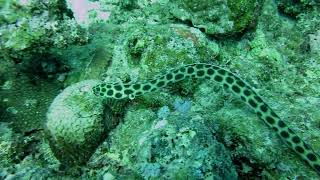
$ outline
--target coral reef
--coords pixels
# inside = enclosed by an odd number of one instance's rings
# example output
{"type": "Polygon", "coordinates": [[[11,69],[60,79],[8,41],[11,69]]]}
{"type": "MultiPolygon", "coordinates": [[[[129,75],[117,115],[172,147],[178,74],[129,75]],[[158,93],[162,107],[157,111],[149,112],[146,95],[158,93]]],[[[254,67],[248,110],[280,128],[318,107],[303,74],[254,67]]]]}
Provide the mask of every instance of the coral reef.
{"type": "Polygon", "coordinates": [[[17,135],[15,134],[14,133],[11,128],[8,127],[8,124],[2,123],[0,123],[0,167],[1,169],[6,167],[10,165],[15,161],[15,157],[17,152],[18,146],[17,135]]]}
{"type": "Polygon", "coordinates": [[[1,77],[0,84],[0,99],[2,111],[0,115],[1,121],[10,123],[15,132],[25,133],[29,133],[38,130],[43,129],[43,124],[45,120],[45,114],[49,105],[53,99],[58,93],[61,86],[57,83],[52,83],[40,78],[30,79],[34,76],[29,77],[28,75],[24,74],[20,74],[20,72],[13,62],[8,60],[0,59],[0,73],[1,77]]]}
{"type": "MultiPolygon", "coordinates": [[[[227,179],[318,179],[316,172],[300,159],[241,101],[230,94],[233,90],[220,88],[214,80],[185,80],[163,87],[162,81],[156,81],[161,89],[141,96],[140,92],[134,97],[118,102],[107,98],[104,103],[90,92],[74,89],[73,93],[65,93],[82,82],[84,87],[91,87],[97,84],[99,79],[115,88],[117,84],[133,84],[163,77],[175,68],[194,63],[206,63],[219,66],[246,80],[253,90],[261,95],[268,104],[304,141],[309,142],[318,154],[320,148],[319,133],[320,115],[318,110],[320,86],[319,75],[319,3],[314,0],[295,1],[291,0],[207,1],[135,0],[84,0],[76,4],[68,4],[63,0],[44,1],[34,0],[0,0],[0,142],[1,146],[0,169],[0,179],[18,179],[25,178],[48,179],[200,179],[206,178],[227,179]],[[83,2],[90,3],[83,11],[87,19],[83,24],[75,7],[83,2]],[[52,103],[46,119],[47,108],[56,95],[56,100],[52,103]]],[[[288,130],[290,137],[296,137],[288,130]]]]}
{"type": "Polygon", "coordinates": [[[62,48],[67,43],[72,43],[76,41],[77,36],[79,41],[81,38],[81,30],[77,28],[77,24],[72,22],[71,17],[73,16],[67,10],[64,1],[57,1],[43,2],[35,0],[33,1],[26,1],[26,5],[21,1],[13,0],[15,1],[6,1],[4,6],[2,7],[1,20],[3,23],[0,30],[1,34],[1,52],[9,57],[19,59],[23,58],[27,59],[33,54],[46,52],[46,48],[52,47],[52,43],[62,48]],[[37,51],[32,51],[32,48],[38,47],[37,51]],[[68,17],[70,18],[62,22],[61,21],[62,19],[68,17]],[[17,53],[16,56],[12,57],[13,52],[17,53]],[[25,52],[24,56],[22,56],[22,52],[25,52]]]}
{"type": "MultiPolygon", "coordinates": [[[[184,64],[196,62],[209,62],[219,54],[219,46],[213,41],[208,41],[200,31],[194,28],[189,28],[183,25],[177,25],[173,24],[169,25],[146,25],[134,24],[123,27],[127,29],[123,34],[118,37],[118,40],[114,47],[111,63],[104,75],[109,78],[105,79],[108,82],[136,82],[142,79],[150,78],[160,73],[164,73],[171,68],[184,64]]],[[[143,97],[139,100],[143,105],[162,106],[171,97],[169,95],[154,93],[143,97]]],[[[193,86],[188,84],[188,82],[185,84],[180,84],[171,89],[179,89],[187,94],[193,86]]]]}
{"type": "Polygon", "coordinates": [[[121,25],[109,24],[97,24],[89,27],[88,31],[91,35],[90,42],[84,45],[70,45],[66,48],[62,49],[58,49],[52,50],[56,56],[56,58],[63,62],[65,66],[70,67],[63,81],[65,87],[84,80],[93,79],[100,79],[102,74],[104,74],[106,70],[110,66],[113,54],[113,50],[115,45],[115,41],[120,34],[126,31],[121,25]]]}
{"type": "Polygon", "coordinates": [[[237,174],[231,162],[230,153],[225,149],[224,145],[218,142],[213,135],[214,129],[210,128],[209,124],[214,123],[213,121],[210,122],[201,115],[191,111],[188,115],[177,111],[170,112],[166,118],[158,118],[153,111],[143,110],[130,109],[125,117],[125,123],[115,130],[110,141],[111,147],[108,152],[101,152],[100,156],[96,157],[98,159],[109,159],[115,163],[118,162],[120,165],[131,168],[131,175],[139,174],[141,178],[146,179],[158,178],[173,179],[185,178],[196,179],[210,178],[219,179],[232,179],[237,178],[237,174]]]}
{"type": "Polygon", "coordinates": [[[18,164],[16,160],[15,163],[11,163],[10,166],[6,166],[0,169],[0,177],[3,179],[23,179],[25,178],[30,179],[34,178],[39,179],[48,178],[52,178],[56,177],[55,172],[59,171],[59,163],[54,157],[50,149],[48,144],[43,141],[39,142],[39,143],[36,148],[31,151],[36,151],[37,153],[32,152],[31,154],[26,155],[18,164]]]}
{"type": "Polygon", "coordinates": [[[304,160],[308,162],[310,166],[320,173],[320,156],[316,154],[312,148],[308,145],[287,126],[279,117],[248,84],[232,73],[220,67],[209,64],[197,63],[183,66],[168,72],[162,76],[157,77],[144,82],[123,84],[118,83],[112,84],[105,83],[99,84],[93,87],[93,90],[96,95],[106,98],[119,99],[128,98],[133,99],[137,96],[157,90],[170,84],[178,82],[187,78],[212,79],[219,84],[236,95],[254,110],[261,119],[279,135],[282,140],[304,160]]]}
{"type": "MultiPolygon", "coordinates": [[[[133,24],[120,27],[118,27],[125,30],[118,38],[113,50],[112,62],[106,71],[105,76],[118,77],[122,82],[137,81],[138,78],[143,79],[150,77],[178,65],[195,62],[209,61],[219,53],[219,46],[213,41],[209,42],[200,31],[194,28],[190,28],[183,25],[177,25],[173,24],[169,25],[153,25],[133,24]],[[153,50],[157,48],[157,52],[153,50]]],[[[109,79],[114,81],[116,79],[109,79]]]]}
{"type": "Polygon", "coordinates": [[[196,27],[204,30],[207,34],[216,35],[214,36],[230,35],[244,31],[247,28],[253,25],[256,20],[257,15],[261,12],[259,10],[261,7],[262,0],[242,0],[216,1],[212,1],[204,0],[198,1],[194,0],[184,1],[180,0],[175,2],[170,12],[177,18],[183,21],[190,21],[191,24],[196,27]]]}
{"type": "Polygon", "coordinates": [[[46,127],[48,132],[50,145],[56,157],[63,163],[70,165],[77,165],[85,163],[105,136],[104,133],[106,129],[104,124],[109,122],[104,119],[104,114],[103,116],[104,109],[102,101],[92,95],[91,89],[98,81],[86,80],[75,84],[63,90],[54,100],[50,106],[47,115],[46,127]]]}
{"type": "Polygon", "coordinates": [[[210,1],[206,0],[196,1],[192,0],[184,1],[171,1],[165,0],[153,1],[138,0],[140,1],[116,1],[111,3],[107,1],[104,4],[111,10],[110,21],[117,24],[121,23],[142,22],[146,21],[152,24],[159,24],[163,23],[168,24],[180,23],[199,28],[208,34],[218,37],[222,37],[244,32],[247,29],[255,26],[256,18],[260,13],[261,5],[263,4],[263,0],[235,1],[237,0],[221,1],[210,1]],[[119,14],[123,11],[126,11],[126,14],[119,14]],[[113,7],[115,4],[119,6],[113,7]]]}
{"type": "Polygon", "coordinates": [[[276,0],[278,8],[280,11],[292,17],[296,18],[299,14],[312,10],[314,8],[319,8],[320,3],[316,0],[303,0],[299,1],[291,0],[276,0]]]}

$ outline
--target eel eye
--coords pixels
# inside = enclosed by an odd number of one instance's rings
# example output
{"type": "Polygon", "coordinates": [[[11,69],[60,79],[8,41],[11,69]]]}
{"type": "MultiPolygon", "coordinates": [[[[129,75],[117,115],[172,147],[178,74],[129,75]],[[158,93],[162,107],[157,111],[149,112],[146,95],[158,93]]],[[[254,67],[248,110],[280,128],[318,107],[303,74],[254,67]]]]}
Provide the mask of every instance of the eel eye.
{"type": "Polygon", "coordinates": [[[93,87],[95,88],[92,88],[94,95],[99,96],[99,92],[97,88],[98,87],[93,87]]]}

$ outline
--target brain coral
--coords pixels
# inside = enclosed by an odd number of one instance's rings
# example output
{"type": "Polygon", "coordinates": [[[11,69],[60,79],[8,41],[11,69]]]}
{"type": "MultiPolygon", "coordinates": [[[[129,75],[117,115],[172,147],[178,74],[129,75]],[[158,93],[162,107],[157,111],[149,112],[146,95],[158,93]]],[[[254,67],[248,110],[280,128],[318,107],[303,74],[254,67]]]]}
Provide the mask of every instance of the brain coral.
{"type": "Polygon", "coordinates": [[[86,162],[99,144],[104,136],[105,129],[104,122],[104,107],[102,101],[91,93],[91,88],[98,83],[97,81],[91,80],[86,80],[70,86],[63,90],[54,100],[50,106],[47,115],[47,120],[46,124],[50,145],[55,155],[62,163],[70,165],[82,164],[86,162]]]}

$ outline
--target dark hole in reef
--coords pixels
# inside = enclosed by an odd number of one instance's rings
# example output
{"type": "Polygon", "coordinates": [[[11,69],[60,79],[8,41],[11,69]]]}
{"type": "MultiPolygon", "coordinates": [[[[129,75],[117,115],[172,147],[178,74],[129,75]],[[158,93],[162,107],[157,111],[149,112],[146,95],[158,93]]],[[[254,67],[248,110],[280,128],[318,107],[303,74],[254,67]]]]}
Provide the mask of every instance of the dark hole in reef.
{"type": "Polygon", "coordinates": [[[199,30],[204,33],[206,33],[206,29],[202,27],[200,27],[199,30]]]}
{"type": "MultiPolygon", "coordinates": [[[[6,122],[3,120],[8,119],[9,119],[9,116],[11,116],[11,113],[8,113],[6,110],[6,108],[9,108],[2,105],[0,103],[0,121],[2,122],[6,122]]],[[[0,91],[1,93],[1,89],[0,91]]]]}
{"type": "Polygon", "coordinates": [[[131,11],[135,9],[139,9],[139,7],[136,1],[121,1],[120,4],[120,8],[124,10],[131,11]]]}
{"type": "Polygon", "coordinates": [[[245,157],[234,157],[232,160],[233,164],[236,166],[236,170],[241,180],[242,179],[252,179],[252,177],[257,177],[261,176],[261,174],[264,168],[264,166],[257,163],[253,163],[249,158],[245,157]],[[245,171],[244,170],[244,165],[248,166],[252,168],[252,170],[247,172],[245,171]]]}
{"type": "Polygon", "coordinates": [[[132,63],[135,65],[138,65],[142,56],[143,50],[143,48],[139,47],[137,47],[138,40],[139,39],[135,38],[130,42],[129,41],[128,49],[130,50],[130,54],[132,59],[132,63]]]}
{"type": "Polygon", "coordinates": [[[57,75],[61,73],[67,72],[70,70],[68,66],[61,63],[54,55],[48,54],[40,54],[42,55],[31,57],[30,59],[26,59],[17,64],[17,68],[18,72],[23,73],[30,79],[31,83],[36,84],[39,79],[50,79],[57,78],[57,75]]]}

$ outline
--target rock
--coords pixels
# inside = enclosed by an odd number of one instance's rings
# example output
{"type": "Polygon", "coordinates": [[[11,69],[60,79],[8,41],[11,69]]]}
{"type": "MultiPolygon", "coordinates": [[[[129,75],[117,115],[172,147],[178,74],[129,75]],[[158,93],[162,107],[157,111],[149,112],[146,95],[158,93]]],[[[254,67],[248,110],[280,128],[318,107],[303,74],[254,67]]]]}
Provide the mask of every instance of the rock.
{"type": "Polygon", "coordinates": [[[183,21],[187,22],[191,22],[193,26],[204,30],[208,34],[217,36],[226,35],[230,35],[241,32],[252,25],[253,25],[260,12],[261,0],[232,0],[224,1],[192,0],[184,1],[180,0],[175,2],[173,6],[170,8],[170,12],[177,18],[183,21]]]}

